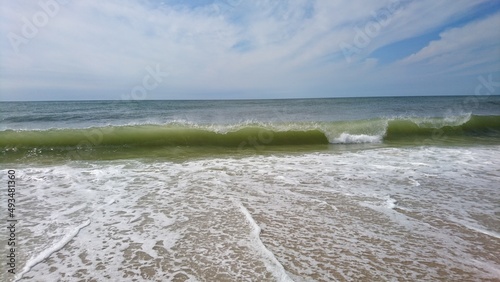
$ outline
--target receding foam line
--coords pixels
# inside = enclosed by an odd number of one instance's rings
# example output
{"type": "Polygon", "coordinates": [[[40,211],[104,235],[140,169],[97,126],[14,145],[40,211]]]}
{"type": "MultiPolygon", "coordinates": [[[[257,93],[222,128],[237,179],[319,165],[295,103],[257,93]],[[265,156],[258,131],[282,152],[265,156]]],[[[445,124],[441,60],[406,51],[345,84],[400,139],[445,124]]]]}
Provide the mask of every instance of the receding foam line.
{"type": "Polygon", "coordinates": [[[454,217],[449,216],[448,219],[450,221],[463,226],[464,227],[470,230],[490,236],[497,239],[500,239],[500,234],[496,232],[488,230],[474,226],[462,220],[458,219],[454,217]]]}
{"type": "Polygon", "coordinates": [[[496,233],[496,232],[483,229],[468,225],[469,224],[464,224],[460,222],[456,222],[471,230],[487,235],[495,238],[500,239],[500,234],[496,233]]]}
{"type": "Polygon", "coordinates": [[[247,209],[240,203],[238,203],[241,211],[245,216],[247,221],[250,225],[252,229],[251,233],[255,242],[259,247],[263,254],[266,255],[270,262],[265,264],[269,271],[271,271],[276,277],[278,281],[293,281],[286,273],[285,269],[270,250],[266,248],[260,238],[260,234],[261,230],[260,226],[256,223],[247,209]]]}
{"type": "Polygon", "coordinates": [[[49,257],[49,256],[63,248],[70,241],[80,232],[80,230],[89,225],[92,221],[88,220],[80,225],[76,227],[67,234],[58,242],[49,248],[44,250],[37,256],[28,261],[24,267],[22,272],[15,276],[14,281],[18,281],[35,266],[43,261],[49,257]]]}

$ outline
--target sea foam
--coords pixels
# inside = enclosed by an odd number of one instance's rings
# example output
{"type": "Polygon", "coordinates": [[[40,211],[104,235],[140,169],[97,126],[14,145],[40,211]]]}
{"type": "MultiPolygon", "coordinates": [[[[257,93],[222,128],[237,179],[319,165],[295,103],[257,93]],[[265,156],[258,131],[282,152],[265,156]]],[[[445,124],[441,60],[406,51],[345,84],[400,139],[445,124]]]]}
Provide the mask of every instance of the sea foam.
{"type": "Polygon", "coordinates": [[[240,210],[245,216],[246,220],[249,224],[251,228],[252,232],[251,231],[252,239],[257,247],[264,256],[266,256],[266,260],[265,264],[269,271],[273,273],[278,281],[293,281],[287,274],[283,266],[277,259],[274,255],[263,243],[260,238],[261,229],[259,225],[255,221],[247,209],[240,203],[238,203],[240,210]]]}
{"type": "Polygon", "coordinates": [[[50,247],[44,250],[35,257],[30,259],[25,265],[22,271],[18,274],[16,276],[14,281],[18,281],[35,266],[49,257],[54,253],[61,249],[67,244],[75,237],[76,237],[81,230],[91,224],[91,220],[87,220],[87,221],[69,231],[62,239],[50,247]]]}
{"type": "Polygon", "coordinates": [[[341,137],[336,138],[331,142],[334,144],[351,144],[372,143],[379,143],[383,140],[381,135],[374,135],[376,136],[371,135],[359,134],[360,135],[353,134],[343,133],[339,136],[341,137]]]}

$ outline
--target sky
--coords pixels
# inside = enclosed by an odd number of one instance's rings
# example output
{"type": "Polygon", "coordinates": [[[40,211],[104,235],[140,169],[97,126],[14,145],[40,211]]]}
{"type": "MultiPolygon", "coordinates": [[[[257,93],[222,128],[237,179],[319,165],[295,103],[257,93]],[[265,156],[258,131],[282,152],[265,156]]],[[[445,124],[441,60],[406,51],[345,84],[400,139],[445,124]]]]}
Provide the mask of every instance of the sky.
{"type": "Polygon", "coordinates": [[[278,0],[163,0],[84,0],[18,0],[0,2],[0,101],[51,100],[234,99],[443,95],[477,95],[478,84],[488,84],[480,90],[500,95],[500,0],[278,0]]]}

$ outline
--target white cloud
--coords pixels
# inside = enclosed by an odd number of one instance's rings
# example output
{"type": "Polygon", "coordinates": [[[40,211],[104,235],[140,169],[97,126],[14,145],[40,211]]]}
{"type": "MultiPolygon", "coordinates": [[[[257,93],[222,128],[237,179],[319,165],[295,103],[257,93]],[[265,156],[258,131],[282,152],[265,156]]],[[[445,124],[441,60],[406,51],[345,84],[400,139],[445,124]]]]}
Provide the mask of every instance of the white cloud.
{"type": "Polygon", "coordinates": [[[433,41],[416,53],[409,56],[401,61],[402,64],[413,64],[423,62],[434,65],[444,65],[455,64],[458,62],[472,62],[478,59],[483,59],[482,54],[491,50],[496,50],[497,58],[488,58],[491,60],[498,60],[500,48],[499,42],[500,36],[499,25],[500,27],[500,12],[485,19],[473,22],[461,27],[451,29],[441,33],[439,40],[433,41]]]}
{"type": "MultiPolygon", "coordinates": [[[[376,59],[368,58],[372,51],[395,42],[424,34],[463,14],[484,1],[474,0],[438,1],[434,0],[400,1],[395,12],[390,10],[394,5],[392,0],[364,1],[297,0],[293,1],[250,0],[216,2],[209,5],[195,7],[160,5],[147,5],[145,0],[73,1],[59,5],[59,10],[42,26],[38,26],[33,38],[24,37],[26,19],[32,23],[36,14],[44,11],[36,0],[5,1],[0,7],[0,32],[4,39],[13,33],[24,39],[17,45],[18,53],[8,40],[0,40],[0,92],[28,89],[74,89],[107,89],[111,99],[140,81],[145,74],[145,67],[159,64],[163,70],[168,70],[171,76],[162,83],[162,91],[198,92],[272,90],[282,93],[320,89],[348,88],[350,84],[358,83],[359,77],[369,77],[378,72],[380,67],[376,59]],[[389,19],[349,63],[339,46],[342,42],[353,45],[358,27],[361,31],[383,13],[388,14],[389,19]]],[[[488,41],[476,34],[463,39],[454,48],[451,40],[467,33],[464,28],[443,32],[441,41],[405,60],[415,63],[432,60],[437,63],[440,54],[464,52],[468,57],[462,61],[464,66],[474,60],[469,53],[486,44],[498,47],[498,38],[488,41]]],[[[476,56],[475,60],[484,64],[484,56],[476,56]]],[[[41,0],[40,3],[52,3],[57,0],[41,0]]],[[[492,18],[471,25],[478,25],[492,18]]],[[[385,80],[397,79],[391,76],[385,80]]]]}

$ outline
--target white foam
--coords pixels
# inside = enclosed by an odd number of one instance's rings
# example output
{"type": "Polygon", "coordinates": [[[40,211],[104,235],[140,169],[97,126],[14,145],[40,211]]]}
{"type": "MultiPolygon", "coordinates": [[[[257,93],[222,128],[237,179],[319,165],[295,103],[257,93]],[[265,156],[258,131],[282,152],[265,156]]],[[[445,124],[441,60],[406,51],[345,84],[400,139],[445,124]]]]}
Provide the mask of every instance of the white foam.
{"type": "Polygon", "coordinates": [[[45,281],[55,281],[81,269],[88,271],[81,279],[103,281],[124,275],[123,268],[134,272],[121,281],[133,281],[141,278],[137,263],[157,271],[149,280],[173,280],[174,275],[181,273],[187,278],[204,280],[206,269],[215,270],[247,280],[264,280],[272,275],[273,280],[331,280],[333,271],[343,280],[352,280],[369,272],[371,278],[402,280],[419,276],[424,280],[456,274],[453,269],[460,269],[475,277],[489,277],[498,263],[480,255],[472,255],[470,249],[476,243],[467,239],[474,236],[456,236],[455,229],[441,228],[449,215],[491,237],[484,236],[484,241],[498,242],[498,231],[471,216],[478,213],[492,219],[499,195],[495,185],[500,174],[499,146],[466,149],[423,147],[395,148],[287,155],[266,155],[219,158],[215,157],[178,163],[127,160],[119,161],[79,162],[55,167],[26,168],[18,172],[26,185],[26,209],[21,210],[29,235],[24,246],[29,252],[26,258],[39,256],[63,237],[69,225],[91,218],[93,228],[85,228],[75,243],[63,248],[46,260],[34,267],[36,259],[29,260],[29,275],[45,281]],[[400,269],[384,267],[384,259],[389,256],[395,259],[414,261],[413,265],[400,269]],[[192,273],[183,273],[180,266],[198,262],[192,273]],[[155,262],[160,257],[162,263],[172,274],[156,267],[155,262]],[[245,198],[245,207],[238,202],[231,205],[231,198],[245,198]],[[371,253],[380,267],[367,260],[366,252],[371,253]],[[486,264],[480,268],[470,258],[476,258],[486,264]],[[265,220],[256,222],[252,215],[262,215],[265,220]],[[335,254],[335,259],[324,261],[324,255],[335,254]],[[81,265],[80,255],[85,256],[89,264],[81,265]],[[374,245],[372,240],[382,240],[388,244],[374,245]],[[197,254],[206,258],[206,262],[199,261],[197,254]],[[428,266],[436,262],[442,269],[428,266]],[[236,265],[228,259],[238,257],[236,265]],[[64,215],[54,220],[54,214],[64,215]]]}
{"type": "Polygon", "coordinates": [[[412,178],[409,178],[409,179],[412,184],[413,185],[417,187],[420,186],[420,183],[416,180],[412,178]]]}
{"type": "Polygon", "coordinates": [[[68,243],[80,232],[80,230],[87,226],[91,223],[89,219],[87,221],[78,226],[74,228],[63,237],[60,241],[48,248],[42,251],[39,255],[34,258],[30,259],[23,268],[22,272],[17,275],[16,276],[14,281],[18,281],[35,266],[43,261],[49,257],[54,253],[58,251],[64,247],[68,243]]]}
{"type": "Polygon", "coordinates": [[[358,135],[354,134],[342,133],[339,137],[334,139],[331,143],[336,144],[352,144],[373,143],[380,143],[382,140],[382,136],[376,135],[370,135],[360,134],[358,135]]]}
{"type": "Polygon", "coordinates": [[[252,230],[252,235],[254,240],[259,247],[262,253],[267,256],[267,259],[271,262],[265,264],[269,271],[274,274],[278,281],[293,281],[287,274],[283,266],[276,258],[272,252],[268,249],[266,247],[261,240],[260,237],[261,228],[255,221],[252,217],[248,210],[240,203],[238,203],[241,211],[245,216],[247,221],[250,225],[252,230]]]}
{"type": "Polygon", "coordinates": [[[491,231],[467,225],[463,225],[466,227],[477,232],[490,236],[495,238],[500,239],[500,234],[493,231],[491,231]]]}
{"type": "Polygon", "coordinates": [[[495,238],[500,239],[500,234],[496,232],[484,229],[484,228],[477,227],[458,219],[451,217],[449,217],[450,220],[467,228],[473,231],[487,235],[495,238]]]}
{"type": "Polygon", "coordinates": [[[389,196],[388,196],[385,203],[386,203],[386,207],[390,209],[394,209],[396,206],[397,201],[389,196]]]}

